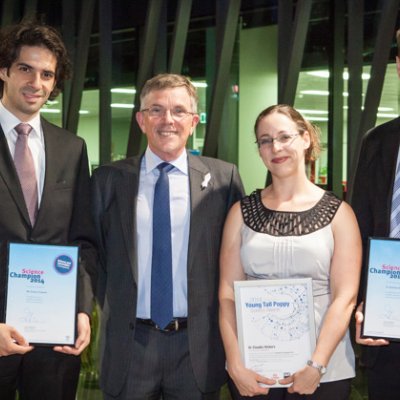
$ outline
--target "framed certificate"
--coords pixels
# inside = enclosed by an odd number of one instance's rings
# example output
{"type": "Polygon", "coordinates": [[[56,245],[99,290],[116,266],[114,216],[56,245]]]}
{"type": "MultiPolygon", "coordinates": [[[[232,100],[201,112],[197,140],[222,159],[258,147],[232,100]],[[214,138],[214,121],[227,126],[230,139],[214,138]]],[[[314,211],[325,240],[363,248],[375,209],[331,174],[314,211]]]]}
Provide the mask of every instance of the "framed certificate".
{"type": "MultiPolygon", "coordinates": [[[[316,337],[311,278],[303,279],[263,280],[239,281],[234,282],[235,299],[238,335],[238,339],[244,363],[246,367],[264,376],[278,380],[289,376],[306,365],[306,361],[310,359],[316,344],[316,337]]],[[[270,387],[272,388],[284,386],[278,383],[270,387]]]]}
{"type": "Polygon", "coordinates": [[[15,243],[9,243],[8,279],[6,303],[6,323],[16,328],[30,344],[39,345],[73,345],[76,337],[76,307],[79,246],[67,246],[15,243]]]}
{"type": "Polygon", "coordinates": [[[400,240],[388,238],[369,238],[367,264],[366,289],[366,295],[364,303],[364,321],[362,327],[362,337],[381,338],[396,341],[400,341],[400,240]]]}

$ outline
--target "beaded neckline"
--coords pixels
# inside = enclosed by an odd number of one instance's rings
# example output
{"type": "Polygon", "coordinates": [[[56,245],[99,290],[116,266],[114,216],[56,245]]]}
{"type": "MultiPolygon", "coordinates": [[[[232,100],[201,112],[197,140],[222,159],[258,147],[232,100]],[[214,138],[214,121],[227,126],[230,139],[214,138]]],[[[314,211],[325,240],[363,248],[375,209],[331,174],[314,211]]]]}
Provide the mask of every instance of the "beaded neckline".
{"type": "Polygon", "coordinates": [[[241,207],[244,223],[251,229],[257,232],[268,234],[274,236],[299,236],[311,233],[321,229],[331,223],[341,203],[340,199],[330,192],[325,192],[320,200],[311,208],[307,210],[296,212],[271,210],[264,206],[261,199],[261,190],[259,189],[242,199],[241,203],[241,207]]]}

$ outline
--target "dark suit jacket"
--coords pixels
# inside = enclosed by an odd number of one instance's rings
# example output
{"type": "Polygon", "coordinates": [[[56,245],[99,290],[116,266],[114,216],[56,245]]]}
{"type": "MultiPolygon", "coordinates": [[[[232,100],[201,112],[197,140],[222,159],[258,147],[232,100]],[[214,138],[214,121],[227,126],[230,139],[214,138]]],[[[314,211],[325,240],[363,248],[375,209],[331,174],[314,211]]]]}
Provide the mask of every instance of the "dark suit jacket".
{"type": "Polygon", "coordinates": [[[81,262],[79,268],[79,282],[78,311],[90,314],[92,309],[93,293],[88,270],[95,267],[94,234],[90,210],[90,187],[87,152],[85,143],[82,139],[42,119],[42,126],[44,135],[46,164],[45,169],[45,178],[40,207],[34,227],[31,226],[22,191],[4,133],[0,126],[0,321],[4,321],[4,313],[5,291],[7,256],[7,243],[11,241],[31,243],[62,244],[76,243],[81,245],[81,262]]]}
{"type": "MultiPolygon", "coordinates": [[[[105,341],[100,384],[105,392],[115,396],[120,392],[126,380],[134,335],[137,299],[138,264],[136,246],[136,223],[135,212],[139,178],[140,157],[134,157],[98,168],[93,175],[93,194],[94,218],[99,241],[99,249],[101,262],[99,283],[97,293],[102,308],[105,327],[105,341]]],[[[222,231],[226,215],[232,204],[242,197],[243,190],[239,175],[235,166],[216,159],[188,155],[191,209],[188,260],[188,329],[190,357],[195,377],[200,390],[204,392],[216,391],[226,380],[224,351],[219,331],[218,313],[219,253],[222,231]],[[206,173],[212,174],[207,188],[200,187],[206,173]]]]}
{"type": "MultiPolygon", "coordinates": [[[[396,165],[400,141],[400,118],[396,118],[369,131],[363,140],[353,188],[353,194],[351,203],[357,217],[363,242],[364,257],[360,290],[360,299],[364,298],[366,265],[365,265],[368,237],[374,236],[379,237],[388,237],[390,232],[390,220],[392,193],[396,170],[396,165]]],[[[363,353],[363,362],[368,366],[373,365],[380,349],[364,346],[363,353]]]]}

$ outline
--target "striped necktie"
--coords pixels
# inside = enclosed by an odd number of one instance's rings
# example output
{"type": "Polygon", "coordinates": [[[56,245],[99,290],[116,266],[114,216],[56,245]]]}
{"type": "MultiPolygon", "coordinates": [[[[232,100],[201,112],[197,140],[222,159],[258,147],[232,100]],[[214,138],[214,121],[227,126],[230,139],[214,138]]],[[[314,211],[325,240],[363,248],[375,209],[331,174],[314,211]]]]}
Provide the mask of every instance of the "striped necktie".
{"type": "Polygon", "coordinates": [[[393,188],[392,203],[391,215],[390,226],[390,237],[395,238],[400,238],[400,169],[398,163],[395,180],[393,188]]]}

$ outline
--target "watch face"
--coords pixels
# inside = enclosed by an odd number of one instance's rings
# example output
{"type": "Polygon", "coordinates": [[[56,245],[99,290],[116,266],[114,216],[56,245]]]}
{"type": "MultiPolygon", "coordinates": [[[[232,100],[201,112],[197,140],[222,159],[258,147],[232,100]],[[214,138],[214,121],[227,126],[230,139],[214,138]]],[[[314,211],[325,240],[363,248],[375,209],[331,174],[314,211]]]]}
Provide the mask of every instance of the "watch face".
{"type": "Polygon", "coordinates": [[[323,366],[311,360],[308,360],[306,364],[318,370],[321,375],[323,375],[325,374],[327,370],[326,367],[323,366]]]}

